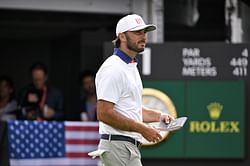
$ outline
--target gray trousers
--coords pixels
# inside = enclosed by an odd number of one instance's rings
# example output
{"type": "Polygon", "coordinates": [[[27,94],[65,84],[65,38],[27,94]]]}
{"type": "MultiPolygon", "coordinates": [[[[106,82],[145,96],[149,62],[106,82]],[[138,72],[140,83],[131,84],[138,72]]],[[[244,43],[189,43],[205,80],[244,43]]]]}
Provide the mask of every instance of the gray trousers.
{"type": "Polygon", "coordinates": [[[136,146],[129,142],[125,141],[113,141],[105,140],[101,139],[99,145],[99,149],[105,150],[105,152],[100,156],[101,160],[103,166],[142,166],[141,159],[141,155],[139,150],[136,146]]]}

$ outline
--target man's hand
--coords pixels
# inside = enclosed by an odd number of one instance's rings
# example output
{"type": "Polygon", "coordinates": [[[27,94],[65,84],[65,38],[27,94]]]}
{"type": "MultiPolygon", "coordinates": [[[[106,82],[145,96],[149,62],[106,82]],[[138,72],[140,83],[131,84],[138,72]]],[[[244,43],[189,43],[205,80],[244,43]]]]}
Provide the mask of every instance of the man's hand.
{"type": "Polygon", "coordinates": [[[167,124],[171,123],[171,121],[175,119],[174,117],[166,113],[162,113],[160,117],[160,121],[162,121],[167,124]]]}
{"type": "Polygon", "coordinates": [[[154,143],[158,142],[162,140],[162,136],[160,135],[160,131],[153,127],[145,124],[145,128],[141,131],[142,136],[147,140],[150,142],[154,142],[154,143]]]}
{"type": "Polygon", "coordinates": [[[55,112],[54,109],[48,106],[47,107],[47,108],[43,110],[43,116],[47,119],[53,118],[55,116],[55,112]]]}

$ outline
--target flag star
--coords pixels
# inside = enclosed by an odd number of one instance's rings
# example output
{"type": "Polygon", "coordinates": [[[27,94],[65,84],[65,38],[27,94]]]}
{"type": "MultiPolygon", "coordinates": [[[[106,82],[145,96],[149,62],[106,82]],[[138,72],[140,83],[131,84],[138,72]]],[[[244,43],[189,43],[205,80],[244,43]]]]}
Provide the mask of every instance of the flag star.
{"type": "Polygon", "coordinates": [[[21,157],[24,158],[25,156],[25,154],[23,153],[21,153],[21,157]]]}
{"type": "Polygon", "coordinates": [[[48,134],[48,129],[45,129],[44,132],[46,134],[48,134]]]}
{"type": "Polygon", "coordinates": [[[40,137],[41,139],[44,137],[43,133],[40,133],[39,135],[39,139],[40,137]]]}
{"type": "Polygon", "coordinates": [[[46,154],[47,153],[49,152],[49,148],[46,147],[45,150],[46,154]]]}
{"type": "Polygon", "coordinates": [[[38,134],[40,132],[36,129],[34,130],[35,134],[38,134]]]}
{"type": "Polygon", "coordinates": [[[17,153],[20,153],[20,149],[18,147],[16,150],[17,153]]]}
{"type": "Polygon", "coordinates": [[[31,123],[31,125],[29,125],[29,127],[32,131],[34,128],[34,127],[31,123]]]}
{"type": "Polygon", "coordinates": [[[45,155],[42,151],[40,154],[41,157],[44,157],[45,155]]]}
{"type": "Polygon", "coordinates": [[[19,144],[20,142],[20,140],[18,139],[16,139],[16,143],[19,144]]]}
{"type": "Polygon", "coordinates": [[[19,123],[19,121],[15,120],[17,121],[14,121],[14,123],[17,127],[19,123]]]}
{"type": "Polygon", "coordinates": [[[22,125],[19,126],[20,130],[24,130],[24,126],[22,125]]]}
{"type": "Polygon", "coordinates": [[[59,129],[62,129],[63,128],[63,124],[61,122],[58,126],[59,129]]]}
{"type": "Polygon", "coordinates": [[[62,143],[60,142],[58,142],[58,147],[62,147],[62,143]]]}
{"type": "Polygon", "coordinates": [[[25,119],[24,123],[26,126],[29,125],[28,121],[26,120],[25,119]]]}
{"type": "Polygon", "coordinates": [[[30,138],[33,139],[34,137],[34,135],[32,134],[30,134],[30,138]]]}
{"type": "Polygon", "coordinates": [[[25,148],[25,146],[22,142],[21,147],[21,148],[25,148]]]}
{"type": "Polygon", "coordinates": [[[39,148],[35,148],[35,152],[39,153],[37,152],[39,152],[39,148]]]}
{"type": "Polygon", "coordinates": [[[35,142],[35,143],[39,143],[39,141],[36,137],[35,142]]]}
{"type": "Polygon", "coordinates": [[[47,143],[49,142],[48,138],[45,138],[44,142],[45,140],[45,143],[47,143]]]}
{"type": "Polygon", "coordinates": [[[17,130],[15,130],[15,132],[18,136],[20,133],[20,132],[17,128],[17,130]]]}
{"type": "Polygon", "coordinates": [[[20,135],[21,139],[24,139],[25,138],[24,134],[22,134],[20,135]]]}
{"type": "Polygon", "coordinates": [[[39,129],[41,129],[42,130],[44,126],[45,125],[40,124],[42,125],[39,125],[39,129]]]}
{"type": "Polygon", "coordinates": [[[56,143],[59,141],[55,138],[53,138],[53,142],[56,143]]]}
{"type": "Polygon", "coordinates": [[[34,157],[35,156],[34,153],[29,154],[32,156],[30,157],[34,157]]]}
{"type": "Polygon", "coordinates": [[[15,149],[15,144],[13,143],[11,143],[11,148],[15,149]]]}
{"type": "Polygon", "coordinates": [[[15,156],[15,154],[13,153],[11,153],[11,157],[14,158],[15,156]]]}
{"type": "Polygon", "coordinates": [[[62,138],[62,134],[60,132],[58,135],[59,138],[62,138]]]}
{"type": "Polygon", "coordinates": [[[30,152],[29,148],[26,148],[25,151],[27,153],[29,153],[30,152]]]}
{"type": "Polygon", "coordinates": [[[62,152],[59,151],[57,154],[58,156],[62,156],[62,152]]]}
{"type": "Polygon", "coordinates": [[[55,147],[53,147],[53,151],[56,152],[57,152],[57,148],[55,147]]]}
{"type": "Polygon", "coordinates": [[[31,148],[34,148],[34,144],[32,142],[30,145],[31,148]]]}
{"type": "Polygon", "coordinates": [[[12,124],[10,127],[11,130],[14,130],[14,126],[12,124]]]}
{"type": "Polygon", "coordinates": [[[10,138],[14,140],[15,139],[15,135],[13,133],[12,135],[11,133],[10,138]]]}
{"type": "Polygon", "coordinates": [[[48,128],[49,126],[49,129],[51,129],[53,128],[52,124],[49,124],[48,128]]]}

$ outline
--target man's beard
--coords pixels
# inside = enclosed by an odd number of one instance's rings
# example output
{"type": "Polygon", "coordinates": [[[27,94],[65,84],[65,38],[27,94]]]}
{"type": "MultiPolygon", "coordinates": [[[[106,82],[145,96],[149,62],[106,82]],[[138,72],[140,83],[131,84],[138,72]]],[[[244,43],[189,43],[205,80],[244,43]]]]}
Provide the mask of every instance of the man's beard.
{"type": "Polygon", "coordinates": [[[134,44],[126,33],[125,34],[125,35],[127,39],[127,48],[135,52],[139,53],[144,51],[144,47],[142,48],[138,48],[135,43],[134,44]]]}

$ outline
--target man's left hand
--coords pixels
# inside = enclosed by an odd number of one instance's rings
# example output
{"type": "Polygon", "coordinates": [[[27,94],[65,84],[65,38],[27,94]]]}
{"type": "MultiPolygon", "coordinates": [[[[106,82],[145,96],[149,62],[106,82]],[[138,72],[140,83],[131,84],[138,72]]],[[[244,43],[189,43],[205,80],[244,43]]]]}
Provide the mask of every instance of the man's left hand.
{"type": "Polygon", "coordinates": [[[162,121],[166,123],[167,124],[169,124],[172,120],[176,119],[171,115],[166,113],[162,113],[160,119],[160,121],[162,121]]]}

